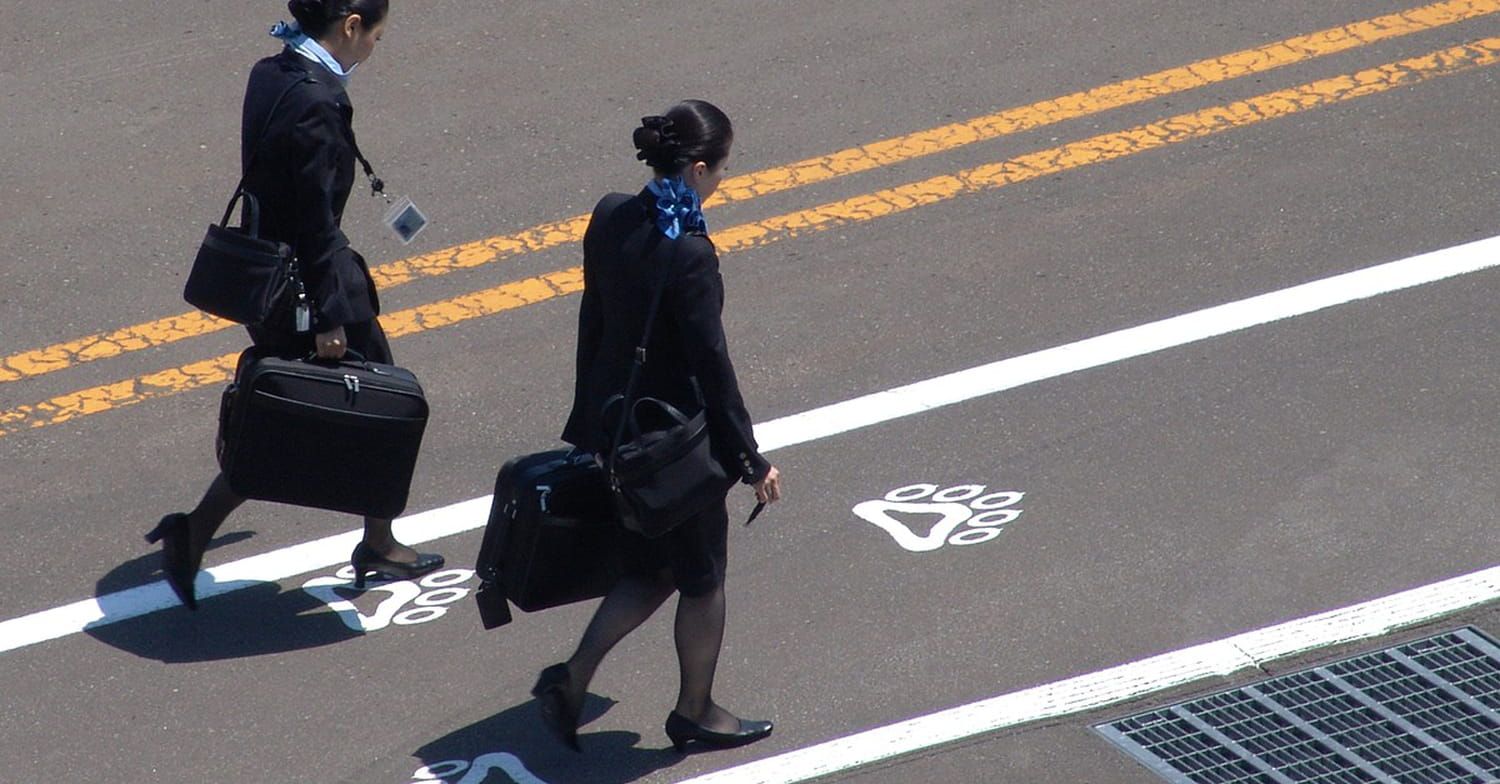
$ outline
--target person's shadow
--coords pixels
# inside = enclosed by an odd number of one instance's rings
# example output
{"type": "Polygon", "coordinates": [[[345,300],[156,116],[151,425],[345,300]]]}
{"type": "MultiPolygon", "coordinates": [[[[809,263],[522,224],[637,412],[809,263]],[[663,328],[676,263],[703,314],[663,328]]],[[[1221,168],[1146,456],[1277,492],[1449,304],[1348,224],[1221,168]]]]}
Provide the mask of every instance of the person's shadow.
{"type": "MultiPolygon", "coordinates": [[[[251,582],[231,584],[232,591],[200,600],[197,613],[180,606],[130,617],[140,612],[139,599],[127,590],[160,579],[161,552],[157,549],[114,568],[98,580],[95,593],[105,617],[86,628],[85,633],[106,644],[141,657],[168,662],[198,662],[248,657],[317,647],[341,642],[363,635],[322,600],[299,587],[284,591],[276,582],[251,582]]],[[[253,532],[236,532],[215,539],[210,549],[253,537],[253,532]]]]}
{"type": "MultiPolygon", "coordinates": [[[[641,735],[620,731],[588,732],[586,725],[580,729],[579,738],[584,754],[568,751],[548,730],[533,699],[451,733],[416,750],[413,755],[423,761],[428,780],[456,784],[536,784],[538,780],[555,784],[586,782],[590,784],[628,784],[683,760],[670,746],[660,749],[640,748],[641,735]],[[504,749],[524,750],[524,759],[504,749]]],[[[590,693],[585,700],[582,718],[584,724],[600,717],[617,703],[590,693]]]]}

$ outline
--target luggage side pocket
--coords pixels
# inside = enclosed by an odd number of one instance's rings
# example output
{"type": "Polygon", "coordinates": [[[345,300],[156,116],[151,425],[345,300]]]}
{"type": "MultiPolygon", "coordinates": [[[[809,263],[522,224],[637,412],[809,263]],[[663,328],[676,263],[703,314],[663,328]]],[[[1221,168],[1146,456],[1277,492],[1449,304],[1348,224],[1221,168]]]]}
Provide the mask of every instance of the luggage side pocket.
{"type": "Polygon", "coordinates": [[[284,397],[256,389],[255,394],[260,408],[271,411],[276,411],[321,422],[361,426],[374,429],[425,430],[425,417],[383,415],[322,405],[284,397]]]}
{"type": "Polygon", "coordinates": [[[215,451],[216,459],[221,468],[224,468],[226,445],[226,434],[233,409],[233,400],[238,390],[237,383],[230,383],[222,393],[221,399],[215,445],[215,451]]]}

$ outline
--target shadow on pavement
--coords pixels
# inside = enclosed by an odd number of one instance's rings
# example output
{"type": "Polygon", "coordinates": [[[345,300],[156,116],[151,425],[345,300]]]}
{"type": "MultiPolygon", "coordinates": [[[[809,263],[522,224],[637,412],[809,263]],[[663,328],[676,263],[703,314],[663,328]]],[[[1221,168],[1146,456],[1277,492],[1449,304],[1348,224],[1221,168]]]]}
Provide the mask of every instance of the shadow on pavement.
{"type": "Polygon", "coordinates": [[[587,724],[603,715],[617,703],[590,693],[585,703],[579,737],[582,755],[567,749],[547,731],[535,701],[528,701],[424,745],[413,754],[423,762],[431,779],[449,784],[490,784],[515,781],[531,784],[537,780],[551,784],[586,782],[593,784],[628,784],[679,762],[684,758],[670,748],[639,748],[643,737],[630,731],[588,732],[587,724]]]}
{"type": "MultiPolygon", "coordinates": [[[[306,649],[337,643],[361,636],[322,601],[299,588],[283,591],[279,583],[238,583],[232,592],[201,599],[197,613],[180,606],[86,628],[85,633],[105,644],[141,657],[171,663],[212,661],[248,657],[306,649]]],[[[122,564],[98,579],[95,592],[106,618],[124,616],[135,610],[118,593],[160,579],[160,548],[153,548],[145,554],[122,564]]],[[[254,536],[249,532],[237,532],[215,539],[209,550],[254,536]]]]}

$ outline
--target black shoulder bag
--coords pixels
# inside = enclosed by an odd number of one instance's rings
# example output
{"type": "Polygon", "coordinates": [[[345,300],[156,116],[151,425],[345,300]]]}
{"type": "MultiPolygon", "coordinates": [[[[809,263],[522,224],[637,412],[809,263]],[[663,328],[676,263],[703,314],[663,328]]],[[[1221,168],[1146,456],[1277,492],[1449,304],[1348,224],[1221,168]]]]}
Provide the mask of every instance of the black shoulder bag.
{"type": "MultiPolygon", "coordinates": [[[[655,287],[641,340],[635,350],[634,362],[624,394],[611,396],[604,404],[604,421],[609,422],[611,410],[617,406],[614,436],[604,457],[604,467],[623,527],[651,538],[659,537],[716,501],[720,503],[733,481],[712,453],[705,410],[690,418],[666,401],[651,397],[635,398],[640,373],[647,360],[647,345],[672,266],[670,262],[655,287]],[[667,426],[650,429],[642,427],[642,419],[667,426]]],[[[676,260],[675,245],[671,260],[676,260]]]]}
{"type": "MultiPolygon", "coordinates": [[[[295,331],[306,332],[309,328],[305,290],[297,272],[292,249],[285,243],[261,237],[259,231],[259,205],[256,197],[245,189],[245,179],[243,175],[219,224],[210,225],[200,246],[184,289],[184,300],[205,312],[242,324],[263,324],[277,309],[279,303],[290,295],[298,299],[295,331]],[[236,204],[243,200],[240,227],[228,226],[236,204]]],[[[287,86],[273,103],[260,129],[245,168],[246,174],[251,170],[276,110],[293,88],[311,78],[303,78],[287,86]]]]}

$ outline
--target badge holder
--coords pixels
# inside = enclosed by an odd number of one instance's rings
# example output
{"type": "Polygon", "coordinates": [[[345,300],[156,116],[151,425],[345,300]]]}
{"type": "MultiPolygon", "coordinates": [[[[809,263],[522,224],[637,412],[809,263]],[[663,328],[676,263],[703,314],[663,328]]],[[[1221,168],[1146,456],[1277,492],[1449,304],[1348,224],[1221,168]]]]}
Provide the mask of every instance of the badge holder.
{"type": "Polygon", "coordinates": [[[384,217],[383,221],[396,237],[404,244],[410,244],[429,222],[425,214],[417,207],[408,196],[394,202],[391,196],[385,192],[383,180],[376,176],[368,163],[360,154],[356,148],[355,153],[363,167],[370,183],[372,194],[382,196],[390,207],[384,217]]]}
{"type": "Polygon", "coordinates": [[[384,217],[384,222],[399,240],[404,244],[410,244],[428,223],[428,219],[422,211],[416,207],[409,197],[403,197],[390,206],[384,217]]]}

